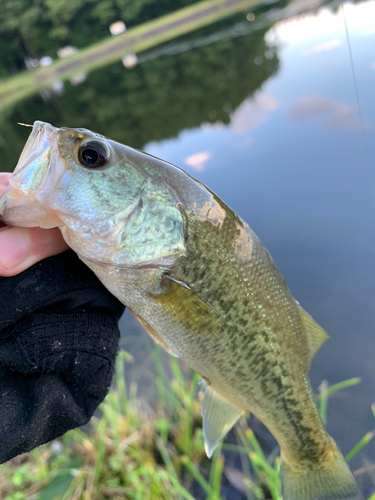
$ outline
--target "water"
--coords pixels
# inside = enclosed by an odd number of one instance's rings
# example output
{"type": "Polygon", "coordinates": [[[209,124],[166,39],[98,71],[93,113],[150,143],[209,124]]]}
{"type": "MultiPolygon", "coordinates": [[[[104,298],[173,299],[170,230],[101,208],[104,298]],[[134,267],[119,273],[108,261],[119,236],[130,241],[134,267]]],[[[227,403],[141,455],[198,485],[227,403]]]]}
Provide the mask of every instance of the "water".
{"type": "MultiPolygon", "coordinates": [[[[36,119],[49,121],[57,126],[87,127],[176,164],[206,184],[247,221],[268,248],[298,301],[332,336],[314,359],[310,378],[315,391],[323,379],[333,383],[355,376],[362,377],[362,384],[331,400],[328,415],[328,430],[345,453],[375,424],[369,406],[375,401],[374,324],[375,229],[374,225],[375,187],[374,161],[375,157],[374,122],[375,110],[375,5],[372,1],[318,8],[312,5],[315,14],[293,15],[305,9],[304,3],[281,11],[279,3],[255,12],[255,21],[246,21],[245,13],[140,56],[141,64],[132,70],[125,70],[120,63],[92,72],[81,85],[64,84],[60,95],[52,91],[20,103],[0,117],[1,170],[12,170],[29,130],[15,126],[16,121],[31,123],[36,119]],[[287,21],[275,23],[281,17],[288,17],[287,21]]],[[[142,353],[141,367],[148,367],[143,347],[150,344],[128,313],[122,323],[126,346],[142,353]]],[[[352,464],[359,468],[365,459],[374,460],[375,445],[370,444],[352,464]]],[[[358,475],[359,482],[365,481],[365,475],[358,475]]]]}

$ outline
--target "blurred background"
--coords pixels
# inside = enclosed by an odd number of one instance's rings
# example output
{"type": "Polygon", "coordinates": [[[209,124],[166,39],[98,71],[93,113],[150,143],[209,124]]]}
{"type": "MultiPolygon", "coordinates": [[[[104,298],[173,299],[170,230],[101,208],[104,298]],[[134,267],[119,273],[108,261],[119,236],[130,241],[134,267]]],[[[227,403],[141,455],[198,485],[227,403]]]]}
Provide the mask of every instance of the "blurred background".
{"type": "MultiPolygon", "coordinates": [[[[0,0],[0,171],[13,171],[29,131],[16,124],[44,120],[58,127],[85,127],[180,166],[214,191],[249,224],[270,251],[296,299],[332,336],[315,357],[310,375],[314,391],[353,377],[361,377],[360,384],[332,396],[328,407],[327,428],[345,454],[366,434],[374,430],[374,417],[370,407],[375,400],[375,221],[375,0],[346,2],[314,0],[271,1],[213,0],[206,2],[183,0],[0,0]]],[[[137,382],[140,398],[153,400],[154,349],[151,341],[127,311],[121,321],[123,347],[135,357],[127,376],[127,383],[137,382]]],[[[222,475],[221,497],[209,496],[202,488],[194,493],[194,498],[279,498],[264,490],[246,487],[229,472],[222,475]]],[[[351,462],[365,497],[375,493],[374,444],[371,440],[351,462]]],[[[258,423],[253,422],[268,450],[275,444],[258,423]]],[[[139,498],[123,494],[107,498],[139,498]]],[[[9,490],[6,498],[20,500],[9,490]]],[[[62,495],[48,498],[82,498],[62,495]]],[[[26,491],[21,482],[17,492],[26,491]]]]}

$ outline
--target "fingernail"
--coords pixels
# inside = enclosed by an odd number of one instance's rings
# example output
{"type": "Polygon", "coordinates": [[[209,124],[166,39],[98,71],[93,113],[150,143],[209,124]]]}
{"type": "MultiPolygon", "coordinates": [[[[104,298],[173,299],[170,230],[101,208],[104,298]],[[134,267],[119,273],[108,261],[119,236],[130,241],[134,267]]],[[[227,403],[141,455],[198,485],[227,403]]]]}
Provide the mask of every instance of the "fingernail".
{"type": "Polygon", "coordinates": [[[28,237],[22,228],[2,228],[0,235],[0,266],[9,269],[15,268],[30,256],[30,242],[28,237]]]}

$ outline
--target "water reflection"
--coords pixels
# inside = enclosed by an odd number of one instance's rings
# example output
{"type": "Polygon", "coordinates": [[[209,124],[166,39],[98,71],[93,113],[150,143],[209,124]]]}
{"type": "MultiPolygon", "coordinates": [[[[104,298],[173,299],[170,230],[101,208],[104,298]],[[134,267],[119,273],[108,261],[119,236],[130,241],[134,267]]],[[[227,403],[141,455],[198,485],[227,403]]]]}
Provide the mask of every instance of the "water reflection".
{"type": "Polygon", "coordinates": [[[159,140],[175,136],[183,129],[198,127],[205,121],[229,123],[231,110],[236,109],[247,97],[252,95],[266,80],[278,71],[278,60],[276,52],[264,57],[269,47],[264,40],[266,29],[245,36],[229,39],[210,45],[200,46],[193,50],[173,56],[149,60],[129,71],[123,71],[121,63],[94,72],[78,87],[66,86],[64,95],[51,97],[51,106],[42,106],[38,97],[20,103],[5,117],[0,117],[0,129],[7,143],[11,143],[13,147],[4,149],[2,157],[3,168],[12,169],[24,141],[24,133],[17,128],[16,121],[32,122],[36,118],[60,126],[68,124],[78,127],[85,127],[102,133],[115,140],[140,148],[149,140],[159,140]],[[265,60],[260,67],[253,61],[260,56],[265,60]]]}
{"type": "Polygon", "coordinates": [[[245,134],[267,119],[267,112],[272,111],[278,108],[279,104],[276,98],[270,94],[264,93],[257,93],[254,97],[246,100],[230,115],[230,124],[233,131],[238,134],[245,134]]]}
{"type": "MultiPolygon", "coordinates": [[[[374,278],[375,274],[374,180],[372,172],[375,161],[374,119],[375,113],[375,4],[374,0],[355,4],[334,5],[307,16],[295,16],[301,9],[301,2],[289,4],[282,12],[289,20],[280,23],[280,10],[266,9],[252,21],[237,17],[177,41],[173,48],[166,46],[144,55],[135,68],[126,72],[120,62],[89,74],[87,80],[74,87],[67,83],[62,96],[53,95],[46,105],[40,97],[29,99],[0,117],[1,168],[12,170],[28,132],[14,125],[18,121],[29,123],[36,119],[49,121],[58,126],[84,126],[163,158],[182,167],[210,187],[246,220],[270,250],[296,298],[332,336],[315,358],[311,375],[315,390],[324,378],[333,383],[354,376],[362,377],[363,383],[333,400],[329,408],[328,429],[346,453],[375,424],[369,407],[375,400],[374,278]],[[352,52],[352,67],[345,28],[346,19],[352,52]]],[[[128,315],[123,324],[127,345],[142,363],[138,378],[147,365],[146,346],[149,342],[128,315]]],[[[369,444],[355,464],[359,466],[364,456],[373,461],[375,445],[369,444]]],[[[358,479],[365,482],[365,474],[358,479]]]]}
{"type": "Polygon", "coordinates": [[[184,159],[184,165],[185,165],[192,168],[196,171],[199,172],[204,170],[206,163],[211,157],[212,156],[210,152],[206,151],[201,152],[190,155],[184,159]]]}
{"type": "MultiPolygon", "coordinates": [[[[184,131],[175,139],[146,145],[147,151],[181,165],[181,158],[193,151],[208,151],[212,157],[200,172],[191,172],[215,191],[249,223],[270,250],[297,299],[331,334],[331,339],[314,358],[311,377],[316,389],[324,378],[331,383],[354,376],[362,376],[362,385],[338,397],[331,403],[328,419],[328,429],[346,452],[367,431],[375,426],[369,406],[374,402],[375,373],[372,353],[375,348],[374,326],[375,270],[374,180],[372,172],[375,158],[374,135],[375,97],[369,89],[375,85],[373,68],[375,36],[371,34],[375,1],[354,5],[344,5],[352,49],[355,75],[352,70],[342,8],[335,13],[325,9],[315,14],[276,24],[265,36],[269,44],[278,43],[279,70],[266,81],[257,92],[229,114],[229,122],[184,131]]],[[[370,478],[360,475],[358,479],[368,493],[374,490],[370,478]]],[[[375,447],[372,442],[361,456],[373,460],[375,447]]]]}
{"type": "Polygon", "coordinates": [[[291,119],[298,120],[307,120],[317,116],[323,115],[327,118],[323,122],[324,126],[338,129],[357,130],[361,130],[362,125],[358,113],[358,108],[354,105],[349,105],[344,102],[332,101],[325,98],[321,95],[311,95],[313,96],[300,98],[291,109],[290,115],[291,119]]]}

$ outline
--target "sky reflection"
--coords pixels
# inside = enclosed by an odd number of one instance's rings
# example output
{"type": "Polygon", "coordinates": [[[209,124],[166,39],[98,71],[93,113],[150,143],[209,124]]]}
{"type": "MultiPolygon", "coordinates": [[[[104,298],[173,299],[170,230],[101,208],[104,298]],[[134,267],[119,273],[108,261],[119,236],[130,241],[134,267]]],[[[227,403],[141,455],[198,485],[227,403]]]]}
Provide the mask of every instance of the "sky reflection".
{"type": "MultiPolygon", "coordinates": [[[[77,87],[66,83],[60,96],[50,92],[47,103],[38,96],[19,103],[3,120],[0,141],[2,156],[0,167],[11,170],[23,145],[25,129],[15,130],[14,122],[49,121],[57,126],[87,127],[126,144],[139,148],[181,167],[212,189],[250,225],[270,251],[297,300],[332,336],[313,360],[311,379],[315,391],[324,378],[332,384],[359,375],[363,383],[336,397],[329,406],[328,429],[345,453],[375,424],[369,406],[375,401],[374,336],[375,229],[374,224],[375,166],[375,0],[366,2],[325,7],[312,14],[306,14],[278,22],[267,31],[265,47],[264,33],[275,19],[307,4],[301,1],[289,4],[286,8],[252,14],[249,21],[242,15],[140,55],[138,67],[128,70],[120,63],[91,72],[77,87]]],[[[124,342],[129,350],[139,348],[137,382],[142,379],[152,363],[147,358],[150,351],[143,346],[152,342],[127,313],[123,321],[124,342]]],[[[373,461],[375,444],[371,444],[364,453],[373,461]]]]}
{"type": "MultiPolygon", "coordinates": [[[[355,376],[363,377],[362,385],[333,400],[329,410],[328,429],[346,452],[374,423],[369,406],[375,401],[374,336],[375,263],[374,184],[375,145],[374,130],[375,102],[375,1],[356,4],[345,4],[334,12],[324,7],[315,14],[302,16],[275,24],[266,35],[269,44],[277,46],[280,68],[276,76],[270,78],[253,97],[246,99],[236,110],[229,110],[230,124],[206,125],[180,133],[178,138],[146,145],[146,150],[184,168],[210,187],[246,220],[271,252],[296,298],[330,334],[331,338],[314,359],[311,377],[315,390],[324,378],[333,383],[355,376]],[[204,151],[207,158],[199,169],[186,162],[186,157],[204,151]],[[353,74],[345,25],[347,21],[355,74],[353,74]]],[[[371,443],[367,452],[369,457],[374,456],[375,446],[371,443]]]]}

